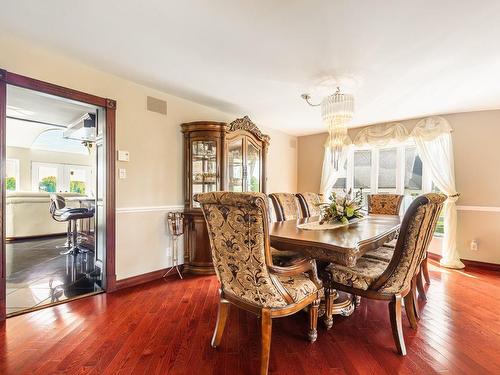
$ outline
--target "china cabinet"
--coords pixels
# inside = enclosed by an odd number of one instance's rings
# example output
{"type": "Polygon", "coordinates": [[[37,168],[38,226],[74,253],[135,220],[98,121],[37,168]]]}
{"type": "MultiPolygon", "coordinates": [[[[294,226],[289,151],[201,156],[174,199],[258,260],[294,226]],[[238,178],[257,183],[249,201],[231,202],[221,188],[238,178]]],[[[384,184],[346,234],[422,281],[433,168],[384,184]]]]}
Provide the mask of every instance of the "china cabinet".
{"type": "Polygon", "coordinates": [[[209,274],[214,273],[211,256],[208,234],[204,218],[198,203],[193,200],[194,194],[221,190],[239,192],[266,192],[266,157],[269,144],[269,137],[263,134],[247,116],[228,124],[220,122],[202,121],[181,124],[181,130],[184,135],[184,201],[185,225],[184,248],[185,259],[184,264],[184,272],[199,274],[209,274]]]}

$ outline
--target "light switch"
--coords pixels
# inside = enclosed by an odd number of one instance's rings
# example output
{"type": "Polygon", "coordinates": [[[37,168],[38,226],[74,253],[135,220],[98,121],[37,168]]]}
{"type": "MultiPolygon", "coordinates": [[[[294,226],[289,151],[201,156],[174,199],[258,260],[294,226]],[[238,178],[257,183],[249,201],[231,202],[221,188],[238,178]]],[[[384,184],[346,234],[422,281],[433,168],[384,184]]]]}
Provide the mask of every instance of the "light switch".
{"type": "Polygon", "coordinates": [[[119,168],[119,178],[122,179],[126,179],[127,177],[126,169],[124,168],[119,168]]]}
{"type": "Polygon", "coordinates": [[[130,160],[129,153],[128,151],[124,151],[118,150],[118,161],[128,162],[130,160]]]}

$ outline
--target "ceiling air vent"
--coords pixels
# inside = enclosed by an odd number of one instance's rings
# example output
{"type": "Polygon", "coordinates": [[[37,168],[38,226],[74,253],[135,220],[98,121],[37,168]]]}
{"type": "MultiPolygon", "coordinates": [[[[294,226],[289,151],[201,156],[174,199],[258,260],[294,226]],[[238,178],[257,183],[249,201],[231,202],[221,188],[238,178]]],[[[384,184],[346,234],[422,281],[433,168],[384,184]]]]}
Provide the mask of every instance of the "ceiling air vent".
{"type": "Polygon", "coordinates": [[[165,115],[167,114],[167,102],[163,100],[148,96],[147,99],[147,110],[150,111],[165,115]]]}

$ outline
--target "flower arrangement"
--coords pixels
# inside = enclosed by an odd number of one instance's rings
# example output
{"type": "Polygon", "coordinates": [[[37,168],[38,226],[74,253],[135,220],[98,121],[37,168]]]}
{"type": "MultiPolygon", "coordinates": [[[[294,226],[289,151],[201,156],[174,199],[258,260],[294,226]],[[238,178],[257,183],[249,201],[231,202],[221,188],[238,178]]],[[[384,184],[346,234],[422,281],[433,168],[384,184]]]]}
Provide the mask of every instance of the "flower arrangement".
{"type": "Polygon", "coordinates": [[[363,199],[362,190],[357,191],[353,196],[351,188],[343,197],[338,195],[334,192],[331,194],[329,203],[324,203],[320,204],[321,212],[321,218],[319,224],[338,222],[344,224],[348,224],[351,220],[362,218],[364,215],[362,211],[363,204],[363,199]]]}

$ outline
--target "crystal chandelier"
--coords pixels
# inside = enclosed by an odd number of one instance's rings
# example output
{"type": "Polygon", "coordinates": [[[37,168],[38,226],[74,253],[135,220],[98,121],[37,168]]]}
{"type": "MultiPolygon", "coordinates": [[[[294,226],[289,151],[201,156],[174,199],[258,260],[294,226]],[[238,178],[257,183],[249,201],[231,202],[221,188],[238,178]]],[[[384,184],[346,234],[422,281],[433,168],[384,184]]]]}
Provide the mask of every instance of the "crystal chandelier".
{"type": "Polygon", "coordinates": [[[342,148],[349,143],[349,139],[347,130],[347,126],[354,114],[354,97],[350,94],[342,94],[338,86],[335,93],[324,98],[320,104],[312,104],[310,101],[311,98],[309,94],[302,94],[301,96],[310,106],[320,106],[322,119],[328,129],[329,134],[326,146],[328,147],[331,153],[331,158],[334,168],[338,171],[342,148]]]}

